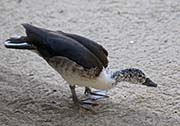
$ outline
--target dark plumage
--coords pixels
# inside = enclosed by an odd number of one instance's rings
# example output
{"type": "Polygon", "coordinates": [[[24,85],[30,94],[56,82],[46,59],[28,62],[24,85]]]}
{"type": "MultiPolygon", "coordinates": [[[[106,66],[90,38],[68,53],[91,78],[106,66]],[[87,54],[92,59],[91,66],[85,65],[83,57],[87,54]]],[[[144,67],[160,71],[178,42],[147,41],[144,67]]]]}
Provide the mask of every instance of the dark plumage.
{"type": "Polygon", "coordinates": [[[37,49],[42,56],[46,58],[47,57],[61,56],[66,57],[70,59],[86,69],[89,69],[97,67],[98,70],[97,75],[102,71],[103,65],[107,67],[108,62],[107,57],[107,51],[100,45],[90,40],[80,36],[72,34],[65,33],[57,31],[52,31],[40,28],[38,28],[28,24],[23,24],[26,30],[27,38],[29,39],[28,42],[30,42],[37,47],[37,49]],[[98,53],[94,53],[97,51],[98,49],[98,53]]]}

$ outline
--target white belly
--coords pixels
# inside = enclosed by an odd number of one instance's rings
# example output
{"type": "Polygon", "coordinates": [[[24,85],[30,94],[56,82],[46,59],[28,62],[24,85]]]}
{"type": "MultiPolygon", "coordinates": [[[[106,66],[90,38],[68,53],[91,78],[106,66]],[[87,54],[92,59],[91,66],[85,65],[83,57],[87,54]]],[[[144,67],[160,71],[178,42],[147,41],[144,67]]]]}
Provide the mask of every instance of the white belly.
{"type": "Polygon", "coordinates": [[[115,80],[111,79],[109,75],[107,74],[105,69],[103,69],[103,70],[98,77],[93,78],[89,78],[80,76],[79,75],[72,72],[62,73],[60,73],[65,80],[71,85],[75,85],[87,87],[92,87],[92,88],[105,90],[110,89],[112,88],[114,83],[115,83],[115,80]]]}
{"type": "Polygon", "coordinates": [[[99,75],[100,76],[95,77],[91,77],[87,75],[83,68],[74,62],[66,58],[62,57],[56,57],[52,59],[47,60],[49,61],[48,62],[56,71],[60,73],[63,78],[71,85],[76,85],[86,87],[91,87],[97,89],[101,89],[103,90],[110,89],[114,86],[115,80],[111,78],[109,74],[107,73],[105,68],[103,69],[99,75]]]}

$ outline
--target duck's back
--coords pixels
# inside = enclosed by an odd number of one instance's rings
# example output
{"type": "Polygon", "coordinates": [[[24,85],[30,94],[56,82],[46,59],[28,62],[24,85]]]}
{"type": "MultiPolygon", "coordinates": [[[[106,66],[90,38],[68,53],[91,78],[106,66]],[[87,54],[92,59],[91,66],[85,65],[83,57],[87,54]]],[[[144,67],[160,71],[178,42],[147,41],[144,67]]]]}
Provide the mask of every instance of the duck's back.
{"type": "Polygon", "coordinates": [[[40,28],[38,28],[28,24],[23,24],[24,28],[25,26],[27,36],[30,42],[36,47],[39,52],[45,59],[49,59],[57,56],[64,57],[70,60],[71,60],[81,66],[84,70],[96,69],[95,75],[93,76],[98,76],[104,67],[106,67],[108,62],[107,57],[107,51],[101,46],[92,41],[80,36],[72,34],[61,34],[64,32],[56,32],[40,28]]]}

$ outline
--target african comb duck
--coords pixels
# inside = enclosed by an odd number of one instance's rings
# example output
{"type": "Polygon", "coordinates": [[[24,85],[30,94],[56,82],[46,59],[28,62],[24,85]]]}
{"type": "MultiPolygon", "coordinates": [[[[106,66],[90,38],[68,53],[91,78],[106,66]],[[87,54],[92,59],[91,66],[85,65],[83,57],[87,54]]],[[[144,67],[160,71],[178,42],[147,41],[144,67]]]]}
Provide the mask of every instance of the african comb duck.
{"type": "Polygon", "coordinates": [[[145,75],[141,70],[134,68],[130,68],[122,70],[119,70],[115,72],[111,73],[106,69],[108,65],[108,52],[104,47],[97,43],[91,40],[76,34],[67,33],[60,31],[54,31],[41,28],[28,24],[22,24],[26,31],[26,36],[16,37],[12,37],[4,42],[5,47],[9,48],[18,49],[25,49],[30,50],[37,53],[46,60],[48,64],[54,68],[69,84],[70,89],[72,94],[72,99],[76,106],[77,105],[86,104],[77,98],[75,88],[76,85],[85,87],[85,94],[91,94],[97,96],[103,97],[107,96],[105,92],[92,92],[90,88],[105,90],[110,89],[114,87],[120,82],[126,81],[127,82],[136,84],[140,84],[153,87],[157,87],[157,84],[147,77],[145,75]]]}

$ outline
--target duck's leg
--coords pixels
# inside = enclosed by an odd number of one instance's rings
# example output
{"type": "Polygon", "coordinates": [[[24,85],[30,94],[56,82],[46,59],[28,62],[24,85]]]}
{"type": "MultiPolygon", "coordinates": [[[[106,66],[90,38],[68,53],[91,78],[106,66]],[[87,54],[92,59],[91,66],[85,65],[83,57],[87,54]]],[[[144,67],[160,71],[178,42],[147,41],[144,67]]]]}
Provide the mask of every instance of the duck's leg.
{"type": "Polygon", "coordinates": [[[85,109],[89,109],[88,106],[85,105],[95,106],[99,104],[96,103],[91,101],[92,100],[88,101],[90,100],[85,100],[79,101],[77,97],[75,89],[75,85],[73,86],[69,85],[71,86],[69,86],[72,94],[72,98],[75,105],[79,107],[81,107],[85,109]]]}
{"type": "Polygon", "coordinates": [[[103,90],[99,90],[92,92],[90,88],[89,87],[85,87],[85,91],[84,94],[88,96],[88,98],[94,101],[100,99],[107,98],[110,96],[107,95],[107,91],[103,90]]]}
{"type": "Polygon", "coordinates": [[[75,85],[71,86],[72,85],[69,86],[72,94],[72,99],[75,105],[79,105],[79,101],[77,97],[75,89],[75,85]]]}

